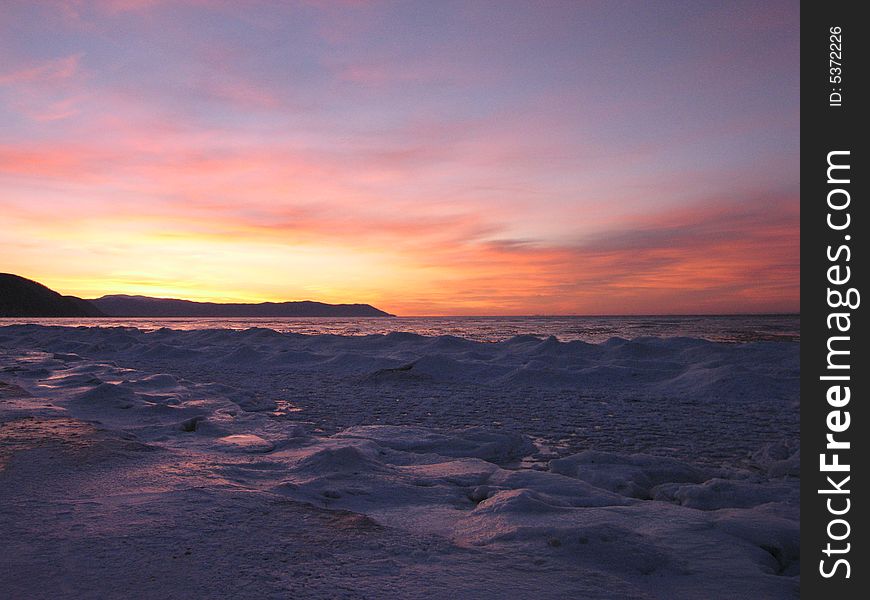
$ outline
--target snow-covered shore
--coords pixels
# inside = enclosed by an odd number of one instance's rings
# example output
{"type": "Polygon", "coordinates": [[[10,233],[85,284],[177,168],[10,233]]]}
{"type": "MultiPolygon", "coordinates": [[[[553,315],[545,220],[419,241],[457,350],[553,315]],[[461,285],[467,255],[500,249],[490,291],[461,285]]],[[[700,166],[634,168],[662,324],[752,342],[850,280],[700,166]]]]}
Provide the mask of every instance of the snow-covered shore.
{"type": "Polygon", "coordinates": [[[613,340],[597,345],[521,336],[497,344],[403,334],[352,337],[281,334],[268,329],[184,331],[22,326],[0,327],[0,553],[0,590],[10,597],[446,598],[450,597],[623,598],[794,598],[798,588],[798,343],[718,344],[689,338],[613,340]]]}

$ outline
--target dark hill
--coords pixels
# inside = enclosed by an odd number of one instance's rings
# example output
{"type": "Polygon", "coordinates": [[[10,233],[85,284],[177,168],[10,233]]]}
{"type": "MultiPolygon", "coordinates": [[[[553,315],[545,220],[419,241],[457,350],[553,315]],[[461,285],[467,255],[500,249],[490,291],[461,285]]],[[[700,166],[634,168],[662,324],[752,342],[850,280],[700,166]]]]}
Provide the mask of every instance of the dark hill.
{"type": "Polygon", "coordinates": [[[394,316],[366,304],[329,304],[309,301],[276,303],[270,302],[256,304],[195,302],[186,300],[157,298],[141,296],[110,295],[89,301],[107,315],[115,317],[379,317],[394,316]]]}
{"type": "Polygon", "coordinates": [[[104,316],[99,309],[87,301],[74,296],[64,296],[34,281],[12,274],[0,273],[0,317],[89,317],[104,316]]]}

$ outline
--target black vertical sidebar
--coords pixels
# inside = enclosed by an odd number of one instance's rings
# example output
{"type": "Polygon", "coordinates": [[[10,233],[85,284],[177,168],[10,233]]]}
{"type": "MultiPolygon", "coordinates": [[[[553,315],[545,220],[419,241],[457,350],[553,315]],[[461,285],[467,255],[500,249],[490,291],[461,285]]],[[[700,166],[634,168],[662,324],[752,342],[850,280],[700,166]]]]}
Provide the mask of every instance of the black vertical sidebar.
{"type": "Polygon", "coordinates": [[[869,264],[866,250],[870,227],[867,192],[866,111],[870,110],[866,93],[868,24],[858,16],[858,2],[801,2],[801,457],[801,596],[808,599],[825,598],[833,600],[867,597],[870,586],[870,563],[866,560],[870,535],[866,530],[868,497],[857,490],[868,490],[870,475],[866,467],[870,446],[870,413],[867,408],[870,373],[866,319],[870,295],[863,297],[869,264]]]}

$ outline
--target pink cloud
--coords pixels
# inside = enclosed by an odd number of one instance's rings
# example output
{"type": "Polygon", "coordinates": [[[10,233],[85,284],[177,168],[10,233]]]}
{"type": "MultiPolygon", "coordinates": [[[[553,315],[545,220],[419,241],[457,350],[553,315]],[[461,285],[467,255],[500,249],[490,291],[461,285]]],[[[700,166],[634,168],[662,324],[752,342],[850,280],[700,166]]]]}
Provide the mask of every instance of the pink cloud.
{"type": "Polygon", "coordinates": [[[0,74],[0,85],[35,84],[51,83],[70,79],[78,73],[82,54],[78,53],[68,56],[33,64],[0,74]]]}
{"type": "Polygon", "coordinates": [[[458,311],[468,314],[479,313],[483,305],[494,307],[491,311],[516,314],[543,313],[606,314],[626,313],[759,312],[799,311],[799,214],[791,197],[769,197],[755,205],[728,203],[670,210],[642,218],[580,245],[560,246],[528,242],[483,242],[430,248],[418,258],[424,269],[451,274],[447,279],[434,278],[424,300],[408,300],[395,308],[408,314],[458,311]],[[775,222],[770,219],[771,210],[780,216],[775,222]]]}
{"type": "Polygon", "coordinates": [[[82,75],[81,66],[82,52],[34,64],[28,64],[0,74],[0,92],[5,91],[6,104],[14,111],[32,120],[41,122],[62,120],[75,115],[79,112],[79,105],[84,97],[80,82],[82,75]]]}

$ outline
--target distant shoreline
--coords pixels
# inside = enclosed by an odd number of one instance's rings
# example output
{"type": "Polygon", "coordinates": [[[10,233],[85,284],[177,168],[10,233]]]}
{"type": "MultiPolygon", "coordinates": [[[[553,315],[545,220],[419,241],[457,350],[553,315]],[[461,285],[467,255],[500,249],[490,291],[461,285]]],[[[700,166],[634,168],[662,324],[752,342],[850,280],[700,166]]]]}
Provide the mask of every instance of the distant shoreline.
{"type": "Polygon", "coordinates": [[[0,318],[0,326],[28,325],[65,327],[128,328],[144,331],[171,330],[179,331],[268,329],[279,333],[352,337],[373,335],[394,336],[396,341],[402,341],[405,336],[439,337],[487,342],[502,342],[518,336],[535,337],[542,340],[551,337],[562,342],[582,341],[588,343],[600,343],[615,338],[627,339],[654,338],[691,338],[730,343],[769,341],[800,343],[800,320],[798,316],[767,315],[769,316],[611,317],[398,317],[388,319],[375,317],[150,317],[46,318],[0,318]]]}

